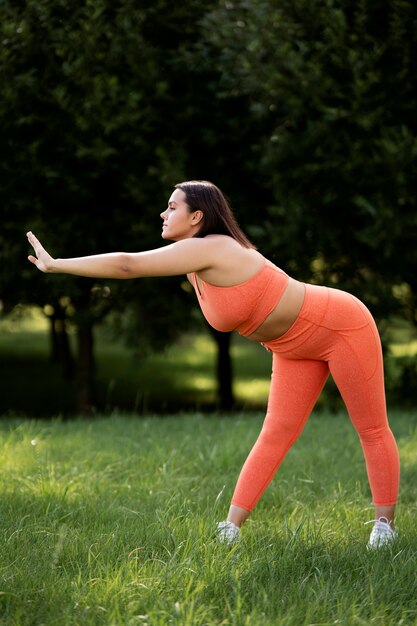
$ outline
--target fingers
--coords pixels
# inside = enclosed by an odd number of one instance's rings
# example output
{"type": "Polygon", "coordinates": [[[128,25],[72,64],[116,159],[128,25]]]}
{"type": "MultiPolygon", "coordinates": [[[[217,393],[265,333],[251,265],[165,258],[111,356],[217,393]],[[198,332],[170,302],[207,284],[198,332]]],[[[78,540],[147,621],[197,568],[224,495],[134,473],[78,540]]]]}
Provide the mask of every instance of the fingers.
{"type": "Polygon", "coordinates": [[[34,234],[30,231],[26,233],[29,243],[31,243],[32,246],[35,247],[35,245],[40,245],[40,243],[39,241],[34,234]]]}
{"type": "Polygon", "coordinates": [[[34,248],[34,252],[36,256],[30,255],[28,256],[28,260],[33,264],[39,269],[43,272],[39,257],[42,250],[43,250],[42,246],[39,241],[33,233],[30,231],[26,233],[28,241],[32,246],[34,248]]]}
{"type": "Polygon", "coordinates": [[[43,250],[43,247],[35,235],[30,231],[27,234],[27,239],[34,249],[36,255],[39,257],[39,253],[43,250]]]}
{"type": "Polygon", "coordinates": [[[43,247],[35,235],[30,231],[26,233],[28,241],[32,246],[34,250],[34,254],[27,255],[28,260],[33,264],[41,271],[45,273],[51,271],[50,266],[53,259],[43,247]]]}

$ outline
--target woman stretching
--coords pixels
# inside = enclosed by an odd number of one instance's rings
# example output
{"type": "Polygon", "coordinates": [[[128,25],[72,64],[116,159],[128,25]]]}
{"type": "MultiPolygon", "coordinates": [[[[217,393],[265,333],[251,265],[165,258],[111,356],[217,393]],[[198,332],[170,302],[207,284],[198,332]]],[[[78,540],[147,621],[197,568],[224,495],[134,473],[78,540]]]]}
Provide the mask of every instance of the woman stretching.
{"type": "Polygon", "coordinates": [[[272,353],[273,364],[271,386],[266,417],[261,432],[242,469],[234,492],[227,520],[218,524],[219,539],[230,543],[238,539],[241,526],[262,496],[288,451],[300,434],[331,372],[362,444],[375,511],[375,519],[368,546],[377,547],[391,542],[396,536],[394,513],[399,488],[399,459],[396,443],[387,421],[381,345],[376,325],[367,308],[354,296],[336,289],[302,283],[290,277],[260,254],[241,230],[222,192],[212,183],[205,181],[187,181],[176,186],[163,213],[162,238],[175,242],[153,250],[135,253],[120,252],[65,259],[53,259],[30,231],[27,235],[36,255],[27,257],[42,272],[71,274],[88,277],[122,279],[186,274],[194,288],[203,313],[210,324],[220,331],[237,331],[252,341],[259,342],[272,353]]]}

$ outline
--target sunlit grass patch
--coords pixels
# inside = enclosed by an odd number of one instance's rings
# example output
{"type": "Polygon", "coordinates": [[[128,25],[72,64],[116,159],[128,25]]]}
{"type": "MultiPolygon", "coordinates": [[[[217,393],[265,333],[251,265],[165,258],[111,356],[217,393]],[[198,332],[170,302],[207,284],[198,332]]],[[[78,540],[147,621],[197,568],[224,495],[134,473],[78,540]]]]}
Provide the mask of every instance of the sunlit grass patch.
{"type": "Polygon", "coordinates": [[[314,624],[374,624],[417,625],[415,598],[417,469],[416,415],[412,412],[391,414],[391,423],[399,444],[403,472],[398,521],[401,539],[394,549],[370,554],[365,548],[370,529],[363,523],[373,516],[363,457],[357,437],[344,411],[338,415],[314,414],[243,530],[241,543],[230,549],[215,540],[215,524],[225,516],[239,470],[262,425],[263,414],[220,416],[200,415],[134,418],[120,415],[72,422],[7,420],[0,423],[2,478],[0,557],[0,623],[15,626],[42,624],[49,626],[132,625],[241,626],[310,626],[314,624]]]}
{"type": "Polygon", "coordinates": [[[393,356],[397,357],[412,356],[417,355],[417,340],[413,341],[410,341],[406,343],[400,343],[398,344],[394,343],[390,346],[390,350],[393,356]]]}

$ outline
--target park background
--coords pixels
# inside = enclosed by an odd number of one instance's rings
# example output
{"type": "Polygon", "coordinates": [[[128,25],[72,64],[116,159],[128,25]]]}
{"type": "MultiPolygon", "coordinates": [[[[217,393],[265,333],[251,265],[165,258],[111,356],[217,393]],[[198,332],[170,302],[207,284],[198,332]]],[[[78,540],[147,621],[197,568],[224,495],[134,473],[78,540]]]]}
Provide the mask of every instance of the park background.
{"type": "MultiPolygon", "coordinates": [[[[267,396],[270,360],[263,350],[207,328],[197,310],[194,295],[183,277],[122,282],[39,275],[27,261],[26,230],[33,230],[54,256],[66,257],[120,250],[135,251],[161,246],[159,217],[176,182],[192,178],[212,180],[225,191],[243,227],[261,251],[297,279],[346,289],[363,299],[377,319],[386,354],[388,402],[412,407],[417,397],[416,372],[417,304],[416,115],[417,95],[415,3],[404,0],[368,2],[307,1],[165,2],[36,0],[2,3],[0,62],[2,93],[0,101],[0,173],[1,352],[0,412],[37,415],[87,415],[116,409],[131,412],[248,408],[264,406],[267,396]]],[[[337,405],[337,396],[330,382],[321,402],[337,405]]]]}
{"type": "Polygon", "coordinates": [[[0,469],[0,624],[7,626],[278,626],[416,626],[417,401],[417,212],[416,207],[417,3],[407,0],[186,0],[182,2],[119,0],[3,0],[0,4],[0,469]],[[217,543],[214,528],[225,515],[239,470],[262,425],[270,377],[270,356],[263,348],[226,333],[215,333],[203,320],[184,276],[119,282],[40,274],[27,260],[26,230],[33,230],[54,256],[65,257],[119,250],[136,251],[160,246],[160,216],[175,183],[192,178],[210,179],[226,192],[243,228],[266,256],[298,279],[346,289],[363,299],[375,316],[383,340],[390,422],[399,447],[402,474],[398,513],[399,541],[386,551],[365,551],[373,512],[361,448],[332,382],[328,383],[314,414],[243,530],[240,544],[231,548],[217,543]]]}

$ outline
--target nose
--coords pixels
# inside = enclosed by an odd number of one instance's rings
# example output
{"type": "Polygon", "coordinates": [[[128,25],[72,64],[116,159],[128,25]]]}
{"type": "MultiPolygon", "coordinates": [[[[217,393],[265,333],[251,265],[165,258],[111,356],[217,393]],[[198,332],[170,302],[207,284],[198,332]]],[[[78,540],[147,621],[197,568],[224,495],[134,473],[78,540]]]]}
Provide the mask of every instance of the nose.
{"type": "Polygon", "coordinates": [[[163,211],[160,215],[160,216],[164,221],[165,217],[167,210],[163,211]]]}

